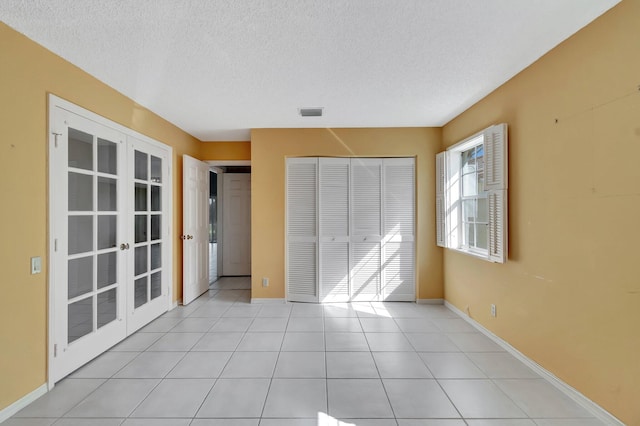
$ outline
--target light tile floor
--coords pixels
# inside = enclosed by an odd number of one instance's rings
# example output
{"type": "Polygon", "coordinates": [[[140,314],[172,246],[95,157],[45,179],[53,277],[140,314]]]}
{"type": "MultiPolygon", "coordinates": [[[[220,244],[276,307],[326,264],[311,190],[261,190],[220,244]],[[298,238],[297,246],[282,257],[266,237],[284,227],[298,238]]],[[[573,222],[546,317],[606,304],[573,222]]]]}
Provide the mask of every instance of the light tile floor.
{"type": "MultiPolygon", "coordinates": [[[[99,425],[289,426],[350,425],[367,426],[538,426],[601,425],[589,413],[443,306],[388,303],[250,305],[248,290],[212,290],[188,306],[175,308],[56,385],[54,389],[7,421],[5,425],[99,425]]],[[[219,281],[217,288],[247,286],[248,278],[219,281]]]]}

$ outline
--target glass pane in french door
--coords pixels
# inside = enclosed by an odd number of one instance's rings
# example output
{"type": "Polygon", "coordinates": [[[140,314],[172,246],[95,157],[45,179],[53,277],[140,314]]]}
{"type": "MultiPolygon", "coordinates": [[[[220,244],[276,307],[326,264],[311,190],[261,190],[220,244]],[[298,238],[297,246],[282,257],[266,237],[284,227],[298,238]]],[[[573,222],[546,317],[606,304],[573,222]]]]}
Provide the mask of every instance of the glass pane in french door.
{"type": "Polygon", "coordinates": [[[118,271],[118,199],[118,146],[117,142],[101,138],[84,130],[68,127],[67,186],[68,193],[67,212],[67,344],[71,344],[115,321],[118,315],[118,294],[121,290],[117,281],[118,271]]]}
{"type": "Polygon", "coordinates": [[[163,159],[143,151],[142,147],[134,150],[134,159],[133,164],[134,170],[133,199],[134,255],[134,272],[133,309],[140,309],[158,297],[162,295],[161,272],[163,267],[161,254],[162,236],[161,230],[162,224],[162,202],[163,184],[162,165],[163,159]]]}

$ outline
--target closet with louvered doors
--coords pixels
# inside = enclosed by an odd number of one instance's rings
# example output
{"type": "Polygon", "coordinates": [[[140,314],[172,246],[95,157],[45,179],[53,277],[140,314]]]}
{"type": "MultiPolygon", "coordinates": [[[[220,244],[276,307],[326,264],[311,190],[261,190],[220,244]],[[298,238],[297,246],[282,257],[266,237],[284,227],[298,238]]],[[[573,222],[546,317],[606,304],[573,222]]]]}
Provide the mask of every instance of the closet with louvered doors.
{"type": "Polygon", "coordinates": [[[383,301],[415,301],[415,158],[291,158],[287,160],[286,277],[287,300],[311,302],[383,301]]]}

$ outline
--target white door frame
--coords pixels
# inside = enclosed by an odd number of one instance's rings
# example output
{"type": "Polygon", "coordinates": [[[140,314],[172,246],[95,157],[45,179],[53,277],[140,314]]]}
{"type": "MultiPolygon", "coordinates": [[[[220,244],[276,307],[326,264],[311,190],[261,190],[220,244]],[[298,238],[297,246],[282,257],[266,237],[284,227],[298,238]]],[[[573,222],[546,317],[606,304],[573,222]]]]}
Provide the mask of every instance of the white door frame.
{"type": "Polygon", "coordinates": [[[223,212],[224,194],[222,180],[221,176],[224,172],[222,167],[235,166],[251,166],[251,160],[210,160],[204,162],[210,165],[210,170],[219,175],[217,189],[217,254],[218,252],[217,263],[218,279],[222,276],[222,264],[223,242],[222,242],[224,231],[224,216],[223,212]]]}
{"type": "MultiPolygon", "coordinates": [[[[55,337],[55,327],[54,316],[56,311],[55,302],[55,266],[52,262],[52,256],[56,249],[56,235],[53,234],[54,226],[53,203],[58,189],[49,172],[47,174],[48,197],[47,204],[47,231],[48,237],[47,266],[48,273],[47,278],[48,299],[47,328],[48,339],[47,370],[47,387],[49,391],[55,386],[53,365],[55,337]]],[[[81,116],[97,123],[154,145],[161,145],[169,150],[169,157],[173,158],[173,148],[117,123],[52,94],[48,95],[48,141],[49,145],[48,154],[48,169],[51,170],[49,162],[58,141],[57,139],[59,135],[55,127],[57,123],[54,116],[56,108],[60,108],[81,116]]],[[[166,272],[168,277],[173,277],[173,239],[169,237],[163,251],[163,259],[170,259],[166,264],[166,272]]],[[[169,200],[173,200],[173,179],[172,175],[173,167],[172,161],[169,161],[167,178],[169,183],[163,196],[169,200]]],[[[169,236],[173,235],[173,224],[172,209],[169,209],[169,216],[163,225],[164,230],[169,236]]],[[[169,281],[166,285],[167,295],[167,311],[173,307],[173,283],[169,281]]]]}
{"type": "MultiPolygon", "coordinates": [[[[210,284],[219,278],[220,278],[222,269],[222,253],[220,249],[222,246],[222,233],[223,231],[221,226],[223,213],[222,210],[221,203],[223,188],[223,184],[222,175],[224,171],[221,167],[215,166],[210,166],[209,172],[217,175],[216,184],[216,192],[217,196],[216,203],[216,230],[217,234],[216,243],[217,248],[215,261],[216,263],[216,277],[209,276],[209,280],[210,284]]],[[[211,254],[209,251],[209,258],[211,261],[211,254]]]]}

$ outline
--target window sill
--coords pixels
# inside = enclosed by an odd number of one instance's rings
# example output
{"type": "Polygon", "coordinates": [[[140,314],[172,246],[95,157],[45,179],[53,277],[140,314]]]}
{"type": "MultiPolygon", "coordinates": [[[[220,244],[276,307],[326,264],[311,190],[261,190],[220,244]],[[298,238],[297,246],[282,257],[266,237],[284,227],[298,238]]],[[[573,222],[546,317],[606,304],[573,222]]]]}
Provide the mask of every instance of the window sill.
{"type": "Polygon", "coordinates": [[[475,258],[493,263],[488,258],[488,253],[484,253],[457,248],[447,248],[458,253],[461,253],[475,258]]]}

